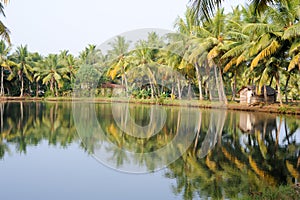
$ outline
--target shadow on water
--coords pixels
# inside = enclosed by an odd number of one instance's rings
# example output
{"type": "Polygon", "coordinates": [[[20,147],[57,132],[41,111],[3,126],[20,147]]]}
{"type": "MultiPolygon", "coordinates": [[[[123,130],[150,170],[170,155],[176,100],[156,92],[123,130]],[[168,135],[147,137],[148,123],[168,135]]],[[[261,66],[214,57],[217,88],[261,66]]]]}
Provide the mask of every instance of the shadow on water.
{"type": "Polygon", "coordinates": [[[81,118],[73,119],[71,103],[10,102],[8,103],[0,103],[0,126],[1,130],[0,145],[0,158],[4,157],[7,153],[18,152],[26,154],[27,146],[37,146],[43,141],[47,141],[49,145],[60,146],[67,148],[72,143],[81,143],[82,150],[86,151],[102,161],[109,162],[110,166],[116,169],[124,169],[138,167],[151,172],[166,164],[165,177],[176,180],[172,188],[173,193],[185,199],[213,197],[211,198],[233,198],[246,195],[252,192],[258,192],[267,187],[277,187],[281,185],[291,185],[297,183],[300,179],[300,121],[295,117],[276,116],[271,114],[191,109],[186,109],[174,107],[160,107],[163,111],[165,118],[153,112],[157,109],[147,105],[131,106],[104,104],[92,104],[80,105],[79,113],[81,118]],[[88,124],[92,126],[87,130],[84,124],[88,124]],[[133,121],[137,126],[127,125],[133,121]],[[78,119],[84,122],[76,125],[78,119]],[[131,115],[124,114],[127,110],[131,115]],[[164,148],[166,151],[156,151],[164,148]],[[129,132],[138,134],[125,134],[129,132]]]}

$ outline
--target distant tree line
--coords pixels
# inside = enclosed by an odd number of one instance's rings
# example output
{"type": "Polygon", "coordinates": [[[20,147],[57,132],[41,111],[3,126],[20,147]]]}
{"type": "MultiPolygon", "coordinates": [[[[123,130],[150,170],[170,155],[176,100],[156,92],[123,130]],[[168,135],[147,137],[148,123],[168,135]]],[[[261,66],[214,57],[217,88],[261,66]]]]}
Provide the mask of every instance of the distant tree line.
{"type": "MultiPolygon", "coordinates": [[[[1,87],[0,96],[71,96],[79,71],[86,81],[97,78],[96,88],[101,89],[102,83],[112,83],[122,85],[124,89],[124,93],[138,98],[149,98],[168,97],[181,99],[183,91],[189,93],[193,89],[200,100],[207,99],[212,101],[213,97],[208,88],[212,82],[211,77],[215,78],[215,84],[221,100],[235,99],[238,90],[245,85],[258,85],[260,89],[264,84],[276,88],[279,100],[282,105],[282,98],[295,100],[300,98],[299,72],[300,68],[300,25],[299,21],[300,5],[298,0],[287,1],[283,0],[268,7],[258,15],[254,5],[246,6],[237,6],[228,14],[224,13],[224,9],[218,9],[209,20],[202,20],[195,14],[193,9],[187,8],[185,16],[176,20],[175,27],[178,34],[169,34],[167,40],[154,32],[150,32],[147,39],[137,41],[131,49],[131,43],[125,37],[119,36],[110,44],[110,48],[105,54],[94,45],[89,45],[77,56],[70,54],[68,50],[64,50],[57,54],[51,54],[43,56],[36,52],[29,52],[27,45],[17,47],[15,51],[11,52],[11,46],[5,41],[0,42],[1,87]],[[175,76],[170,77],[165,68],[169,68],[179,73],[185,79],[184,83],[175,76]],[[156,81],[159,79],[164,81],[171,87],[164,87],[156,81]],[[140,75],[139,70],[142,66],[146,70],[146,74],[140,75]],[[141,85],[144,79],[148,80],[148,85],[141,85]]],[[[96,95],[100,95],[100,91],[95,91],[96,95]]]]}

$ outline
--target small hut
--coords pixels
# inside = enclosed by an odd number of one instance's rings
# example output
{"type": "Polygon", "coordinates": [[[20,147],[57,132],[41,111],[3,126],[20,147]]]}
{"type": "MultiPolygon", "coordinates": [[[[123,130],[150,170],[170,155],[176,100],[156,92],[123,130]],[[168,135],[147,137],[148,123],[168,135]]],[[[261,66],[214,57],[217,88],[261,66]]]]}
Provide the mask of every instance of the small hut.
{"type": "Polygon", "coordinates": [[[260,92],[260,94],[257,93],[256,86],[243,86],[238,92],[238,93],[240,96],[240,103],[242,104],[246,104],[250,105],[252,104],[264,102],[269,103],[274,103],[276,100],[276,92],[272,87],[268,86],[262,86],[260,92]]]}
{"type": "Polygon", "coordinates": [[[270,133],[276,129],[276,116],[270,114],[266,114],[262,115],[258,113],[254,113],[243,112],[239,113],[239,122],[238,126],[240,130],[244,133],[255,133],[255,131],[259,131],[261,133],[265,133],[263,134],[270,133]]]}
{"type": "Polygon", "coordinates": [[[124,91],[125,93],[125,87],[122,85],[110,83],[105,83],[101,85],[101,95],[104,96],[111,95],[116,96],[120,96],[124,91]]]}

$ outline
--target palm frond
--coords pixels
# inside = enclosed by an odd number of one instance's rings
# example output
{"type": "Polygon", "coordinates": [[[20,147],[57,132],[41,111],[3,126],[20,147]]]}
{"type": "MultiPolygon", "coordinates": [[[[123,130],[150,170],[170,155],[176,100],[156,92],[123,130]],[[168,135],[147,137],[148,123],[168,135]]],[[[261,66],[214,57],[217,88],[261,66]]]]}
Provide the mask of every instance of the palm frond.
{"type": "Polygon", "coordinates": [[[268,32],[274,32],[280,30],[280,26],[279,28],[278,25],[271,24],[267,23],[249,23],[245,25],[242,31],[243,33],[248,34],[258,34],[268,32]]]}
{"type": "Polygon", "coordinates": [[[300,52],[300,38],[297,42],[296,40],[294,43],[293,42],[289,50],[289,55],[292,55],[298,52],[300,52]]]}
{"type": "Polygon", "coordinates": [[[224,70],[222,71],[227,72],[235,63],[236,65],[237,59],[237,58],[234,58],[232,59],[228,62],[224,68],[224,70]]]}
{"type": "Polygon", "coordinates": [[[196,16],[197,16],[201,19],[204,19],[209,20],[214,13],[216,8],[219,8],[220,5],[223,0],[190,0],[190,1],[192,4],[192,9],[196,16]]]}
{"type": "Polygon", "coordinates": [[[9,43],[7,44],[11,44],[10,35],[9,37],[10,32],[8,28],[1,22],[3,21],[0,21],[0,36],[3,36],[1,37],[9,43]]]}
{"type": "Polygon", "coordinates": [[[246,61],[247,58],[245,54],[247,54],[245,52],[241,54],[237,59],[236,64],[237,66],[243,62],[246,61]]]}
{"type": "Polygon", "coordinates": [[[298,23],[294,25],[289,27],[285,30],[283,35],[282,38],[286,40],[291,40],[292,38],[296,38],[300,36],[300,22],[298,22],[298,23]]]}
{"type": "Polygon", "coordinates": [[[231,57],[235,57],[239,55],[243,52],[248,48],[250,47],[247,45],[243,45],[246,44],[241,42],[237,42],[233,44],[232,47],[229,47],[229,51],[226,52],[221,58],[221,60],[226,59],[231,57]]]}
{"type": "Polygon", "coordinates": [[[254,6],[255,10],[255,14],[259,14],[266,10],[271,2],[272,5],[275,1],[276,0],[252,0],[252,5],[254,6]]]}
{"type": "Polygon", "coordinates": [[[43,84],[47,84],[51,79],[53,74],[51,74],[49,73],[48,75],[43,78],[42,82],[43,84]]]}
{"type": "Polygon", "coordinates": [[[243,41],[249,39],[249,36],[248,35],[241,32],[235,31],[228,31],[226,34],[229,38],[233,38],[240,41],[240,40],[243,41]]]}
{"type": "Polygon", "coordinates": [[[251,70],[258,65],[259,61],[268,57],[277,51],[281,46],[276,40],[273,40],[269,46],[264,49],[255,57],[251,63],[251,67],[250,65],[251,70]]]}
{"type": "Polygon", "coordinates": [[[298,65],[300,71],[300,53],[298,53],[298,54],[294,56],[290,62],[289,66],[288,67],[288,71],[291,71],[292,70],[298,65]]]}
{"type": "Polygon", "coordinates": [[[270,34],[264,34],[260,36],[257,41],[255,41],[251,42],[249,52],[249,57],[255,56],[256,55],[264,49],[268,47],[269,46],[271,42],[271,38],[270,34]]]}

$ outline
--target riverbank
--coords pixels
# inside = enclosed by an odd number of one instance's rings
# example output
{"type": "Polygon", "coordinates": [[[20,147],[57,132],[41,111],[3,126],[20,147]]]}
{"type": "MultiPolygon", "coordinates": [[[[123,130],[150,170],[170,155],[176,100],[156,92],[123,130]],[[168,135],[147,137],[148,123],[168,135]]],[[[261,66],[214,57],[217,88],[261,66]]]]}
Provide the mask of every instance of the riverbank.
{"type": "Polygon", "coordinates": [[[158,104],[168,106],[176,106],[195,107],[213,109],[224,109],[240,111],[258,112],[273,113],[281,114],[300,115],[300,102],[293,102],[285,103],[281,108],[279,103],[267,104],[262,104],[250,106],[238,103],[239,102],[230,102],[226,105],[222,103],[218,102],[203,101],[195,100],[182,100],[160,99],[142,99],[110,98],[83,98],[61,97],[49,97],[45,98],[37,97],[0,97],[0,102],[19,101],[30,102],[35,101],[58,102],[82,101],[103,102],[109,103],[114,102],[124,103],[125,102],[140,104],[151,104],[149,105],[158,104]]]}

